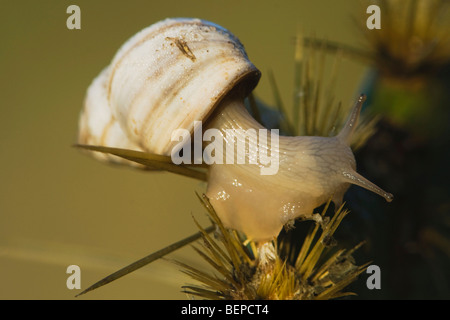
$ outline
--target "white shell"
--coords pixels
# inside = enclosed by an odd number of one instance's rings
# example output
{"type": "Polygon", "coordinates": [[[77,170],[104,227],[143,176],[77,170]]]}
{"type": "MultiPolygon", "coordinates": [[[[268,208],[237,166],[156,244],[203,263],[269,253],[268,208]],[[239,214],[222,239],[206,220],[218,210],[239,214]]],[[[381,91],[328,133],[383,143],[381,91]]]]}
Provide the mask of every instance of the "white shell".
{"type": "MultiPolygon", "coordinates": [[[[78,143],[88,145],[106,146],[141,151],[143,150],[137,144],[132,142],[126,135],[113,115],[107,100],[107,94],[106,87],[109,76],[109,68],[105,68],[98,77],[94,79],[89,88],[85,99],[84,106],[79,119],[79,124],[78,143]]],[[[126,163],[130,165],[137,166],[135,163],[112,155],[98,152],[92,152],[91,155],[100,160],[121,163],[126,163]]]]}
{"type": "Polygon", "coordinates": [[[245,82],[245,93],[250,92],[259,80],[260,73],[248,59],[244,49],[238,39],[225,29],[213,23],[197,19],[166,19],[143,30],[132,37],[120,48],[109,67],[100,74],[89,89],[85,108],[80,118],[80,142],[87,142],[91,144],[140,150],[169,156],[173,148],[178,142],[171,142],[171,135],[174,130],[182,128],[192,132],[194,121],[205,120],[222,98],[239,83],[245,82]],[[102,100],[102,106],[91,106],[93,100],[102,100]],[[104,129],[112,131],[105,135],[110,139],[105,138],[104,129]],[[90,136],[90,141],[81,138],[90,136]],[[112,118],[118,123],[110,123],[112,118]],[[84,133],[87,127],[89,134],[84,133]],[[94,89],[100,92],[93,93],[94,89]]]}

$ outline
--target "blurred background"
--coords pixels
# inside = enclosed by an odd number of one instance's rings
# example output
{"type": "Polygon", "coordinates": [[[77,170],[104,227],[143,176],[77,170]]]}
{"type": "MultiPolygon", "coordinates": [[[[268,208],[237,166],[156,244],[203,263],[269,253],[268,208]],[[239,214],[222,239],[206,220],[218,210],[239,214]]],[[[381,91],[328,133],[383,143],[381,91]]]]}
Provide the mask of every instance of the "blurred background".
{"type": "MultiPolygon", "coordinates": [[[[2,92],[0,126],[0,299],[73,299],[79,291],[66,288],[66,267],[74,264],[80,266],[82,289],[124,266],[156,250],[197,232],[192,215],[207,226],[205,212],[194,193],[205,191],[205,185],[195,180],[166,173],[150,173],[105,165],[86,156],[71,146],[76,142],[78,118],[86,90],[92,80],[109,62],[122,43],[139,30],[166,17],[196,17],[212,21],[228,29],[240,38],[250,58],[263,74],[254,96],[270,106],[275,103],[267,72],[272,69],[284,102],[289,108],[293,95],[295,37],[298,31],[351,46],[362,46],[364,42],[355,20],[367,18],[366,7],[356,0],[334,1],[283,0],[210,1],[202,0],[180,1],[169,0],[113,2],[104,0],[90,1],[19,1],[2,1],[0,13],[0,77],[2,92]],[[66,9],[73,3],[81,8],[81,30],[68,30],[66,9]]],[[[185,299],[181,286],[192,281],[179,272],[177,266],[167,261],[157,262],[80,298],[85,299],[185,299]]],[[[367,83],[368,65],[356,59],[343,59],[335,92],[338,100],[349,106],[367,83]]],[[[365,286],[366,275],[362,275],[359,281],[362,285],[357,292],[361,298],[401,298],[408,297],[390,289],[389,277],[383,275],[383,259],[372,258],[372,263],[380,266],[382,273],[382,289],[371,293],[365,286]]],[[[190,248],[183,248],[169,257],[196,265],[201,263],[190,248]]],[[[383,220],[377,230],[378,235],[384,235],[390,220],[383,220]]],[[[441,297],[448,297],[448,277],[443,277],[444,285],[441,297]]],[[[429,278],[419,272],[414,276],[425,281],[429,278]]],[[[357,213],[352,212],[346,219],[357,219],[357,213]]],[[[355,236],[353,245],[365,239],[355,236]]],[[[390,192],[389,186],[378,184],[390,192]]],[[[421,292],[424,298],[429,292],[421,292]]]]}

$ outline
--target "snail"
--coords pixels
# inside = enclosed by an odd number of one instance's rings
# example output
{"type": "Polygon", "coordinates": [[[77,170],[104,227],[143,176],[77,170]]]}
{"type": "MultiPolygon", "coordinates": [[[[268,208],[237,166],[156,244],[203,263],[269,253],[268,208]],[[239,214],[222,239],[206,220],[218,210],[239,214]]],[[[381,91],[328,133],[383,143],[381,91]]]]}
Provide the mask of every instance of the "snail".
{"type": "MultiPolygon", "coordinates": [[[[242,134],[243,130],[264,130],[263,126],[250,116],[244,106],[244,99],[256,87],[262,73],[250,62],[241,42],[226,29],[211,22],[197,19],[177,18],[160,21],[141,31],[128,40],[117,52],[110,65],[105,68],[89,87],[79,122],[79,143],[128,149],[163,155],[173,155],[179,142],[172,139],[173,132],[181,127],[194,135],[194,121],[202,121],[205,130],[216,129],[223,138],[224,148],[215,150],[215,157],[226,157],[225,146],[247,139],[242,134]]],[[[260,161],[255,164],[245,163],[223,164],[214,163],[208,166],[207,188],[206,195],[214,209],[226,227],[244,232],[248,238],[257,241],[271,240],[278,235],[284,225],[296,218],[315,218],[313,210],[330,199],[339,206],[342,202],[344,194],[351,183],[363,187],[383,197],[390,202],[393,198],[392,194],[386,192],[357,173],[355,159],[349,144],[365,98],[362,94],[355,105],[343,129],[334,137],[317,137],[307,136],[289,137],[270,132],[267,138],[275,138],[270,147],[260,141],[245,148],[245,157],[259,159],[257,155],[262,151],[276,155],[278,169],[275,174],[265,175],[259,170],[266,166],[260,161]]],[[[107,161],[125,161],[115,157],[94,152],[93,155],[107,161]]]]}

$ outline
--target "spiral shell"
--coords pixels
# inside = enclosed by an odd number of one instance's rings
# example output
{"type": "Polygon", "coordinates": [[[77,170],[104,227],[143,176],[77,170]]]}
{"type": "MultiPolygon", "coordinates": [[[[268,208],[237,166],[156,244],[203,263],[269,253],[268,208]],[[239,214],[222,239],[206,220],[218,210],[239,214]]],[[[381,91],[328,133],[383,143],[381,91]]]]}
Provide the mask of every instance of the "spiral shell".
{"type": "Polygon", "coordinates": [[[177,142],[171,142],[171,133],[177,129],[186,129],[193,133],[194,121],[204,121],[225,95],[234,88],[242,88],[242,94],[246,95],[255,87],[261,74],[249,60],[243,46],[235,36],[225,29],[211,22],[195,19],[178,18],[165,20],[152,25],[133,36],[119,49],[112,62],[94,81],[88,91],[85,106],[80,118],[80,142],[107,146],[141,150],[156,154],[169,155],[177,142]]]}

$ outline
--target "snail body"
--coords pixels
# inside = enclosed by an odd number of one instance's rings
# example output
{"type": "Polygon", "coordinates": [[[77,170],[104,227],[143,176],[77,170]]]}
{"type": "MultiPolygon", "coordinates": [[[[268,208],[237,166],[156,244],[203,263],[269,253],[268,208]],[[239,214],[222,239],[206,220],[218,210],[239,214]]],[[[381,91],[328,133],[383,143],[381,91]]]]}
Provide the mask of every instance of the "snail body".
{"type": "MultiPolygon", "coordinates": [[[[244,99],[254,88],[260,79],[260,72],[249,60],[243,47],[237,38],[224,28],[207,21],[195,19],[166,19],[147,28],[135,35],[121,47],[109,66],[95,79],[89,88],[80,120],[79,143],[130,149],[163,155],[173,155],[176,151],[177,141],[172,141],[172,132],[181,128],[193,134],[195,121],[202,121],[205,125],[204,130],[215,129],[225,144],[215,149],[215,157],[225,159],[228,155],[225,150],[234,149],[237,141],[245,142],[248,137],[242,132],[265,130],[263,126],[250,116],[244,106],[244,99]]],[[[250,238],[256,241],[269,240],[277,236],[285,223],[299,217],[312,218],[313,209],[331,198],[339,205],[350,184],[357,184],[382,196],[388,201],[392,200],[392,196],[356,173],[356,164],[349,143],[364,100],[362,95],[353,109],[345,126],[336,137],[288,137],[269,132],[270,147],[265,143],[248,144],[245,150],[245,158],[258,160],[255,164],[236,161],[231,164],[213,164],[208,167],[208,184],[206,194],[225,226],[242,231],[250,238]],[[277,161],[277,173],[266,175],[261,174],[261,168],[268,167],[257,156],[265,153],[277,161]]],[[[102,160],[119,161],[111,156],[102,160]]]]}

